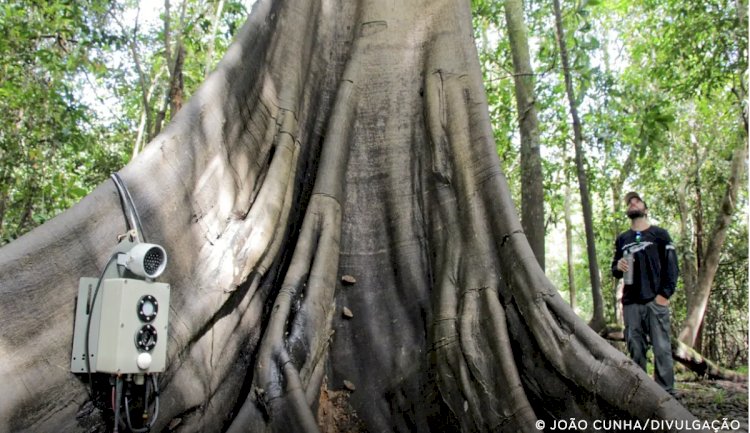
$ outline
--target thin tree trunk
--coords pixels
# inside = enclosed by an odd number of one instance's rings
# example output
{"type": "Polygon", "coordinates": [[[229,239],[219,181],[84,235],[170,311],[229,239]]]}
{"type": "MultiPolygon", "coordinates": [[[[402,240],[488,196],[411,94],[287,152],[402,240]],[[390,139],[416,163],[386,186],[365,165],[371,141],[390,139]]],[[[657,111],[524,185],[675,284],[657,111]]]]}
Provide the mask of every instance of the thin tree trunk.
{"type": "MultiPolygon", "coordinates": [[[[638,148],[632,146],[627,157],[621,168],[618,176],[611,182],[612,202],[612,211],[613,215],[623,214],[623,209],[622,196],[624,183],[633,170],[637,158],[638,148]]],[[[618,279],[611,277],[612,287],[614,316],[618,323],[622,324],[624,319],[622,312],[621,300],[623,287],[618,279]]],[[[612,222],[611,239],[616,239],[620,232],[619,225],[616,219],[612,222]]]]}
{"type": "Polygon", "coordinates": [[[571,309],[576,310],[576,290],[575,275],[573,251],[573,241],[570,202],[571,191],[567,174],[564,196],[564,217],[565,225],[566,247],[567,275],[568,280],[569,296],[571,309]]]}
{"type": "Polygon", "coordinates": [[[137,16],[136,18],[136,23],[133,30],[132,38],[129,43],[135,66],[139,79],[139,84],[141,88],[141,93],[143,109],[145,116],[145,130],[149,132],[152,128],[153,122],[153,108],[151,104],[150,92],[149,92],[148,88],[154,85],[149,86],[147,82],[146,75],[141,64],[137,43],[137,31],[138,33],[137,16]]]}
{"type": "MultiPolygon", "coordinates": [[[[133,148],[132,157],[133,160],[143,148],[145,141],[150,129],[147,119],[147,113],[145,109],[140,119],[136,137],[133,148]]],[[[146,99],[148,101],[152,101],[153,94],[157,86],[161,76],[161,71],[154,78],[148,91],[146,99]]]]}
{"type": "Polygon", "coordinates": [[[4,232],[3,227],[6,209],[6,204],[8,199],[8,195],[6,192],[0,191],[0,236],[2,236],[4,232]]]}
{"type": "Polygon", "coordinates": [[[38,187],[32,182],[32,184],[27,192],[28,196],[23,207],[24,211],[21,216],[17,225],[16,232],[21,232],[25,231],[24,229],[29,222],[30,221],[34,204],[33,200],[38,191],[38,187]]]}
{"type": "Polygon", "coordinates": [[[692,150],[694,155],[695,165],[694,183],[696,204],[694,211],[694,219],[696,227],[695,236],[697,267],[699,271],[703,266],[703,257],[705,253],[703,244],[704,234],[703,206],[702,203],[703,199],[702,195],[701,180],[700,172],[704,158],[699,153],[699,146],[695,137],[691,135],[692,150]]]}
{"type": "MultiPolygon", "coordinates": [[[[681,274],[683,281],[683,285],[686,296],[686,301],[687,311],[691,311],[695,302],[695,295],[697,284],[697,276],[698,272],[695,252],[688,246],[680,248],[681,252],[680,261],[681,274]]],[[[693,238],[689,225],[690,214],[687,203],[687,189],[689,182],[690,176],[685,176],[678,186],[677,194],[680,223],[680,238],[684,240],[689,240],[693,238]]]]}
{"type": "Polygon", "coordinates": [[[204,77],[208,77],[212,66],[216,40],[216,35],[223,10],[225,0],[219,0],[214,14],[212,20],[209,37],[209,41],[207,43],[207,51],[204,69],[204,77]]]}
{"type": "Polygon", "coordinates": [[[540,150],[538,121],[534,83],[534,74],[531,66],[528,43],[527,29],[524,19],[523,0],[506,0],[504,6],[514,68],[515,93],[521,140],[520,154],[521,176],[521,221],[528,240],[541,267],[545,269],[545,242],[543,177],[540,150]]]}
{"type": "Polygon", "coordinates": [[[185,53],[185,49],[180,39],[180,43],[178,44],[174,67],[172,71],[172,78],[169,92],[170,118],[171,120],[177,114],[182,107],[183,103],[184,89],[184,76],[183,72],[185,53]]]}
{"type": "MultiPolygon", "coordinates": [[[[142,66],[138,46],[138,22],[140,14],[140,6],[137,10],[135,20],[131,34],[128,33],[127,27],[119,18],[116,14],[109,14],[116,21],[122,32],[126,35],[128,42],[128,47],[130,51],[138,78],[138,83],[141,90],[141,103],[143,108],[141,124],[143,122],[145,131],[150,131],[153,124],[153,108],[151,104],[149,87],[153,88],[154,82],[149,86],[148,80],[142,66]]],[[[133,157],[137,154],[138,145],[139,141],[137,139],[134,146],[133,157]]],[[[139,134],[141,129],[139,126],[139,134]]]]}
{"type": "Polygon", "coordinates": [[[165,15],[164,19],[165,45],[165,53],[169,75],[169,79],[166,87],[165,96],[160,110],[157,114],[157,118],[155,123],[153,136],[159,134],[166,119],[167,110],[169,109],[171,120],[182,107],[184,90],[183,69],[185,52],[182,40],[183,38],[182,34],[185,29],[185,19],[187,7],[187,0],[182,1],[180,12],[179,28],[176,34],[173,52],[170,8],[170,0],[165,0],[165,15]]]}
{"type": "MultiPolygon", "coordinates": [[[[747,60],[746,57],[744,62],[741,62],[737,72],[737,84],[734,89],[734,93],[737,97],[738,109],[738,114],[740,117],[740,123],[743,133],[743,138],[746,143],[748,138],[749,116],[747,102],[747,84],[746,80],[747,60]]],[[[747,16],[748,8],[747,1],[739,0],[735,0],[735,4],[739,26],[738,29],[748,29],[748,24],[747,16]]],[[[742,53],[742,48],[744,45],[746,50],[747,39],[743,33],[739,32],[735,32],[736,43],[742,53]]]]}
{"type": "Polygon", "coordinates": [[[587,176],[585,169],[585,161],[582,128],[578,113],[576,100],[570,70],[559,0],[553,0],[558,41],[567,95],[573,124],[576,168],[581,198],[581,204],[583,212],[589,268],[594,310],[590,325],[594,330],[598,330],[605,326],[604,307],[599,270],[597,259],[593,221],[593,215],[587,176]]]}
{"type": "Polygon", "coordinates": [[[170,68],[173,63],[171,43],[171,4],[170,0],[164,0],[164,5],[165,9],[163,21],[164,23],[164,38],[165,58],[168,69],[170,68]]]}
{"type": "Polygon", "coordinates": [[[743,140],[733,154],[730,176],[727,182],[726,190],[720,206],[719,212],[715,221],[703,261],[703,266],[699,269],[697,283],[693,303],[689,308],[679,336],[679,340],[690,346],[695,348],[700,329],[702,325],[713,281],[718,268],[723,245],[726,237],[728,228],[735,210],[738,190],[742,183],[747,149],[743,140]]]}
{"type": "MultiPolygon", "coordinates": [[[[695,225],[695,280],[692,286],[685,285],[687,311],[692,311],[696,306],[701,304],[703,295],[699,286],[700,274],[704,266],[704,257],[706,253],[704,246],[704,226],[703,197],[701,183],[701,172],[702,166],[705,160],[706,151],[701,152],[700,146],[695,135],[691,133],[689,137],[694,164],[694,170],[692,180],[695,192],[695,206],[693,210],[693,218],[695,225]]],[[[703,324],[702,317],[693,339],[695,350],[702,350],[702,328],[703,324]]]]}

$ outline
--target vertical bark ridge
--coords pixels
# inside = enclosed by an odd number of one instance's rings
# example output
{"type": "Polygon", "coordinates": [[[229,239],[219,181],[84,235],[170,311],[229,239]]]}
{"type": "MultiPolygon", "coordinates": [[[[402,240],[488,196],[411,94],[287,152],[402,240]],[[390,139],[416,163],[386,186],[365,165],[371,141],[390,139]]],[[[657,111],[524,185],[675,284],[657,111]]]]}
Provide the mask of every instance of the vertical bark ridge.
{"type": "MultiPolygon", "coordinates": [[[[438,38],[427,62],[427,70],[440,70],[440,74],[427,74],[426,121],[429,126],[433,157],[452,161],[455,168],[450,174],[437,176],[439,195],[445,196],[437,218],[441,228],[456,226],[461,228],[445,238],[437,252],[454,251],[432,266],[444,272],[435,305],[437,316],[441,318],[455,317],[455,322],[443,321],[435,331],[436,342],[450,339],[457,344],[441,344],[436,351],[441,391],[465,431],[488,430],[500,428],[531,429],[536,418],[525,396],[515,365],[502,309],[497,298],[498,287],[501,283],[494,247],[486,238],[488,216],[482,202],[476,199],[478,192],[477,179],[483,177],[472,169],[477,165],[470,150],[471,134],[470,112],[466,107],[472,105],[472,97],[465,74],[447,71],[442,65],[451,66],[440,56],[452,51],[449,42],[438,38]],[[495,396],[510,393],[514,398],[500,399],[495,396]],[[430,104],[439,104],[439,109],[431,108],[430,104]],[[445,185],[445,179],[453,180],[445,185]]],[[[438,230],[433,236],[444,236],[438,230]]]]}
{"type": "MultiPolygon", "coordinates": [[[[481,431],[500,429],[512,429],[522,431],[533,431],[536,416],[527,398],[516,366],[502,306],[498,298],[498,291],[505,285],[500,272],[504,264],[499,260],[497,248],[485,234],[492,233],[488,222],[495,218],[481,197],[484,184],[500,174],[498,169],[486,163],[497,159],[495,155],[489,158],[474,145],[490,138],[483,135],[484,130],[478,126],[473,108],[483,103],[483,91],[469,70],[455,73],[457,79],[446,82],[449,87],[445,92],[449,97],[448,135],[453,159],[459,172],[454,175],[457,204],[463,223],[463,252],[461,276],[468,292],[462,297],[461,334],[464,355],[472,371],[473,383],[466,383],[463,387],[475,387],[481,385],[477,391],[484,401],[470,407],[473,419],[482,421],[475,428],[481,431]],[[512,395],[512,398],[496,399],[497,395],[512,395]]],[[[473,50],[462,47],[463,37],[453,37],[453,46],[441,40],[444,51],[436,51],[438,56],[457,51],[469,54],[473,50]]],[[[448,61],[437,56],[433,61],[442,62],[448,61]]]]}
{"type": "Polygon", "coordinates": [[[299,152],[299,142],[295,139],[296,131],[294,118],[292,112],[284,111],[284,119],[277,136],[273,157],[267,173],[257,198],[258,206],[252,206],[246,218],[250,222],[239,235],[247,238],[247,242],[239,248],[233,248],[227,252],[233,255],[238,265],[234,272],[235,278],[234,282],[238,284],[248,275],[250,270],[256,270],[263,274],[262,263],[266,257],[275,257],[281,242],[274,242],[284,236],[285,230],[279,228],[288,226],[288,218],[292,204],[288,201],[292,196],[299,152]]]}
{"type": "MultiPolygon", "coordinates": [[[[328,135],[323,143],[321,158],[312,197],[306,211],[304,220],[291,262],[280,291],[276,297],[260,347],[255,369],[254,387],[247,397],[240,414],[233,422],[230,431],[243,431],[263,424],[260,414],[253,406],[261,405],[265,410],[268,420],[265,427],[273,431],[317,431],[314,414],[308,396],[308,389],[319,390],[323,376],[313,374],[327,351],[331,334],[331,321],[335,310],[334,297],[338,265],[341,227],[341,202],[343,195],[343,175],[347,164],[350,132],[342,132],[328,135]]],[[[351,131],[356,117],[356,62],[351,62],[344,74],[329,125],[331,131],[351,131]]]]}

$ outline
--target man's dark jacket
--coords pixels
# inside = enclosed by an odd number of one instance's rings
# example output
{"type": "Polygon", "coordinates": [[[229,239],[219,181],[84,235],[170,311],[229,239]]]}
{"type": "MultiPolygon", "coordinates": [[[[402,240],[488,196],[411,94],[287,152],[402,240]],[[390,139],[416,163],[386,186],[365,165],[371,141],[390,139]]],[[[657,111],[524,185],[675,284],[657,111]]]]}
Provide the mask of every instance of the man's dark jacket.
{"type": "Polygon", "coordinates": [[[647,229],[639,232],[628,230],[618,236],[615,242],[615,252],[611,267],[613,277],[622,278],[623,272],[617,269],[617,263],[627,252],[634,255],[634,277],[632,285],[624,285],[622,304],[644,304],[650,302],[659,294],[668,299],[674,292],[678,276],[678,264],[676,252],[669,233],[665,230],[657,226],[651,226],[647,229]]]}

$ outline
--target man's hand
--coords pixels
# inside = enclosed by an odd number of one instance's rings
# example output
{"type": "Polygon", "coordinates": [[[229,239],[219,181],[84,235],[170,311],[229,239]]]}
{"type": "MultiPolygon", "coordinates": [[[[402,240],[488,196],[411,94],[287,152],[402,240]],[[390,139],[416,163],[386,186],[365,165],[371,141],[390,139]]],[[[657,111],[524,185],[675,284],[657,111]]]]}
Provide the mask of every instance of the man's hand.
{"type": "Polygon", "coordinates": [[[617,263],[617,269],[623,272],[627,272],[629,268],[627,259],[623,258],[621,258],[617,263]]]}
{"type": "Polygon", "coordinates": [[[669,300],[663,296],[658,294],[655,299],[654,301],[659,305],[665,306],[669,306],[669,300]]]}

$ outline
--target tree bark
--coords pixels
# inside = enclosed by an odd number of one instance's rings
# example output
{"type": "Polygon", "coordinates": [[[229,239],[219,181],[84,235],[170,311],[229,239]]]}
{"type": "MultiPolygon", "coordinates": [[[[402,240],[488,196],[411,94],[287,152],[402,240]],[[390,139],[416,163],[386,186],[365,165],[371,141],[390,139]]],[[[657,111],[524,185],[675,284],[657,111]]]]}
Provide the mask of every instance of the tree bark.
{"type": "MultiPolygon", "coordinates": [[[[686,224],[690,214],[695,226],[692,238],[695,250],[686,252],[683,256],[685,260],[681,265],[683,282],[683,286],[685,290],[686,306],[687,311],[693,311],[696,305],[700,304],[701,293],[698,284],[699,275],[703,266],[705,252],[704,245],[704,228],[703,203],[700,172],[706,159],[706,145],[702,152],[696,137],[692,133],[688,139],[689,150],[692,155],[692,164],[687,170],[688,172],[679,187],[678,195],[683,193],[687,194],[689,184],[693,185],[695,197],[695,203],[691,214],[687,210],[685,201],[680,201],[679,207],[682,224],[686,224]]],[[[701,350],[701,324],[696,332],[696,350],[701,350]]],[[[687,226],[680,226],[684,236],[689,233],[687,226]]],[[[691,125],[697,127],[694,122],[690,122],[691,125]]]]}
{"type": "MultiPolygon", "coordinates": [[[[495,150],[472,32],[469,2],[415,0],[407,2],[261,0],[220,64],[168,126],[140,155],[120,172],[137,204],[149,241],[163,245],[170,254],[168,271],[159,279],[171,284],[167,369],[161,376],[161,409],[153,431],[318,431],[317,409],[335,392],[338,413],[366,431],[536,431],[536,420],[613,418],[690,420],[695,419],[633,363],[598,336],[572,312],[543,274],[521,229],[495,150]]],[[[78,277],[99,275],[124,227],[115,187],[106,182],[73,208],[0,250],[0,382],[0,431],[104,431],[109,395],[89,400],[85,379],[68,372],[78,277]]]]}
{"type": "Polygon", "coordinates": [[[594,310],[590,325],[595,330],[600,330],[605,326],[604,311],[604,305],[598,264],[596,252],[595,237],[593,226],[593,215],[587,176],[585,169],[585,161],[582,128],[578,112],[576,99],[571,76],[559,0],[554,0],[555,21],[566,90],[569,103],[574,133],[575,160],[583,213],[591,286],[594,310]]]}
{"type": "Polygon", "coordinates": [[[506,0],[504,5],[514,69],[515,96],[521,136],[520,156],[521,176],[521,222],[527,238],[542,269],[545,269],[545,237],[543,176],[540,152],[538,120],[534,84],[534,75],[530,60],[527,31],[524,16],[522,0],[506,0]]]}
{"type": "MultiPolygon", "coordinates": [[[[637,157],[638,151],[638,147],[631,147],[627,157],[621,168],[620,172],[613,180],[610,186],[612,194],[612,210],[614,216],[622,212],[622,195],[625,182],[630,174],[633,170],[637,157]]],[[[618,279],[612,277],[610,280],[612,283],[612,293],[614,294],[613,305],[614,317],[620,325],[624,323],[623,309],[621,304],[621,300],[623,287],[618,279]]],[[[620,233],[619,225],[616,220],[612,222],[611,235],[611,239],[615,240],[620,233]]]]}
{"type": "Polygon", "coordinates": [[[686,297],[687,312],[693,309],[695,289],[697,285],[698,273],[696,254],[690,247],[690,241],[693,237],[689,225],[690,214],[687,202],[687,192],[690,176],[686,175],[680,183],[678,187],[677,194],[680,223],[680,237],[683,241],[687,241],[687,245],[680,248],[681,252],[680,259],[681,276],[686,297]]]}
{"type": "Polygon", "coordinates": [[[208,77],[212,67],[214,53],[216,40],[216,35],[219,22],[220,22],[224,7],[224,0],[219,0],[214,14],[212,18],[212,22],[209,35],[209,40],[207,44],[207,51],[204,68],[204,77],[208,77]]]}
{"type": "Polygon", "coordinates": [[[704,230],[703,207],[702,203],[703,199],[700,171],[705,158],[704,156],[700,155],[699,149],[699,145],[694,137],[691,137],[691,143],[695,162],[696,160],[695,169],[694,182],[696,203],[694,211],[694,219],[696,228],[695,233],[695,238],[697,265],[699,271],[703,266],[703,258],[705,251],[703,244],[704,234],[704,230]]]}
{"type": "Polygon", "coordinates": [[[182,1],[180,12],[179,28],[176,34],[173,54],[172,47],[172,43],[170,7],[170,0],[165,0],[164,30],[165,54],[169,76],[161,109],[158,113],[154,128],[154,135],[158,135],[161,131],[163,124],[166,119],[167,110],[169,107],[169,115],[171,120],[182,107],[183,102],[184,86],[183,67],[184,63],[185,49],[182,41],[185,28],[185,17],[187,6],[187,0],[182,1]]]}
{"type": "Polygon", "coordinates": [[[119,20],[115,14],[110,14],[117,22],[123,33],[128,39],[128,46],[132,56],[135,69],[138,76],[138,82],[141,89],[141,101],[143,109],[141,122],[143,126],[139,126],[138,137],[134,145],[133,157],[138,153],[141,140],[142,130],[147,131],[152,131],[153,119],[151,100],[152,89],[155,83],[149,84],[141,63],[138,47],[138,21],[140,13],[140,7],[136,15],[135,22],[133,26],[132,35],[128,35],[127,26],[119,20]]]}
{"type": "Polygon", "coordinates": [[[170,118],[173,118],[179,111],[182,107],[184,94],[184,74],[183,74],[185,54],[185,48],[180,39],[176,48],[176,54],[174,66],[171,70],[170,88],[168,93],[169,97],[170,114],[170,118]]]}
{"type": "Polygon", "coordinates": [[[709,240],[703,260],[703,266],[699,268],[697,282],[693,295],[692,302],[688,304],[688,309],[685,321],[679,335],[679,340],[691,347],[695,347],[703,321],[714,277],[718,268],[722,249],[733,214],[735,210],[738,191],[742,181],[746,161],[747,149],[743,140],[733,154],[730,176],[727,182],[727,187],[715,222],[709,240]]]}
{"type": "Polygon", "coordinates": [[[564,198],[564,218],[565,226],[566,248],[567,275],[568,281],[569,296],[571,309],[576,311],[576,289],[575,274],[573,252],[573,236],[572,232],[573,228],[571,217],[571,209],[570,198],[571,192],[569,184],[570,180],[566,170],[566,174],[564,198]]]}

